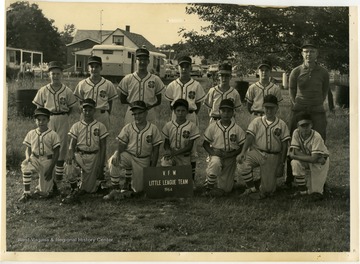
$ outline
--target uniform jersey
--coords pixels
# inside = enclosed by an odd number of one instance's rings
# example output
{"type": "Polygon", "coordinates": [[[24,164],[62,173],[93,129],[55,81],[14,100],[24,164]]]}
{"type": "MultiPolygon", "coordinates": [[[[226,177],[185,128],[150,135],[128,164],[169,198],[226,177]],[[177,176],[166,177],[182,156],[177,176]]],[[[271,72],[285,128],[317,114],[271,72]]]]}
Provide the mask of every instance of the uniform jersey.
{"type": "Polygon", "coordinates": [[[90,151],[88,152],[96,151],[100,149],[100,140],[106,138],[109,134],[104,124],[95,120],[88,124],[83,120],[81,120],[73,125],[70,130],[69,135],[73,138],[77,140],[77,147],[82,151],[90,151]]]}
{"type": "Polygon", "coordinates": [[[194,140],[200,136],[198,127],[192,122],[187,120],[183,124],[179,124],[175,121],[170,121],[166,123],[162,130],[162,132],[165,138],[169,140],[171,149],[179,150],[185,147],[189,144],[189,141],[194,140]]]}
{"type": "Polygon", "coordinates": [[[127,95],[127,102],[131,103],[138,100],[143,101],[147,104],[152,105],[157,102],[157,95],[161,94],[165,87],[165,86],[159,77],[156,75],[149,73],[142,80],[136,72],[131,74],[126,75],[121,81],[118,86],[122,94],[127,95]]]}
{"type": "Polygon", "coordinates": [[[197,109],[196,103],[198,103],[202,102],[205,98],[206,94],[205,94],[204,90],[199,82],[191,78],[187,83],[183,84],[180,80],[180,78],[178,78],[170,83],[167,87],[165,93],[165,98],[173,103],[170,104],[173,105],[177,99],[184,99],[188,101],[189,105],[189,112],[197,110],[197,109]]]}
{"type": "Polygon", "coordinates": [[[89,77],[79,82],[74,91],[74,95],[81,101],[85,100],[85,99],[89,98],[93,99],[96,103],[96,109],[103,110],[110,110],[109,101],[113,100],[118,97],[116,89],[112,82],[102,77],[100,81],[95,85],[89,77]]]}
{"type": "Polygon", "coordinates": [[[47,108],[50,112],[55,113],[62,113],[69,112],[70,108],[75,105],[76,101],[77,101],[75,96],[70,88],[63,84],[62,84],[61,88],[57,91],[53,88],[51,84],[47,84],[47,85],[40,88],[32,102],[34,104],[38,107],[42,107],[47,108]]]}
{"type": "Polygon", "coordinates": [[[32,130],[28,132],[23,142],[24,145],[31,148],[32,153],[33,153],[38,156],[48,156],[53,154],[54,153],[54,149],[60,146],[59,136],[53,130],[49,129],[41,133],[38,128],[32,130]]]}
{"type": "Polygon", "coordinates": [[[279,102],[283,100],[280,87],[277,85],[271,82],[265,87],[259,82],[256,82],[249,87],[245,97],[246,101],[252,104],[251,110],[253,111],[262,112],[263,110],[263,105],[264,97],[269,94],[272,94],[276,96],[279,102]]]}
{"type": "Polygon", "coordinates": [[[204,101],[204,105],[208,107],[209,109],[209,116],[212,117],[220,117],[220,109],[219,111],[220,102],[225,99],[229,99],[233,101],[235,108],[235,112],[237,109],[238,111],[241,106],[241,99],[239,93],[232,87],[230,87],[227,91],[223,92],[218,85],[214,87],[210,88],[210,89],[207,94],[204,101]]]}
{"type": "Polygon", "coordinates": [[[266,119],[266,116],[261,117],[257,117],[250,123],[248,128],[246,132],[250,134],[255,137],[254,144],[253,142],[253,147],[261,151],[275,154],[276,153],[280,153],[282,149],[282,143],[290,139],[289,129],[288,128],[284,121],[276,117],[274,122],[269,125],[266,119]]]}
{"type": "Polygon", "coordinates": [[[312,130],[310,136],[306,139],[305,140],[301,137],[300,130],[296,129],[293,134],[291,142],[290,148],[297,149],[301,150],[301,152],[307,155],[317,154],[321,154],[323,156],[327,157],[329,156],[329,152],[320,134],[314,130],[312,130]]]}
{"type": "Polygon", "coordinates": [[[121,130],[120,134],[116,138],[121,144],[126,145],[126,152],[127,152],[136,157],[144,158],[149,157],[152,153],[153,147],[159,145],[163,142],[162,139],[161,134],[157,127],[153,124],[148,121],[144,129],[140,130],[134,122],[128,124],[121,130]]]}
{"type": "Polygon", "coordinates": [[[205,131],[204,136],[204,140],[208,141],[212,146],[213,148],[218,149],[225,150],[223,151],[229,152],[233,150],[239,149],[242,144],[243,144],[245,140],[246,134],[243,129],[239,126],[232,120],[228,127],[224,127],[221,123],[221,120],[211,123],[205,131]]]}

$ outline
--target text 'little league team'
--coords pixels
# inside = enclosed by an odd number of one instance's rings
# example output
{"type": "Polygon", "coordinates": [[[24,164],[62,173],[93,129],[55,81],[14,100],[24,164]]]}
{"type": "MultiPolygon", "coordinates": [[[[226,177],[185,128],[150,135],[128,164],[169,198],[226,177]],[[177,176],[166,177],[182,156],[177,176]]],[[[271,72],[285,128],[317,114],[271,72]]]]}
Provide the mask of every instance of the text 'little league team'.
{"type": "Polygon", "coordinates": [[[316,63],[318,49],[313,43],[307,42],[300,48],[304,62],[290,73],[291,122],[289,126],[276,115],[282,98],[280,87],[271,80],[272,65],[270,61],[264,59],[258,66],[259,80],[250,86],[246,94],[247,107],[252,119],[245,132],[235,121],[235,115],[240,116],[241,99],[239,93],[230,84],[232,66],[226,62],[219,65],[219,83],[205,92],[200,83],[190,76],[192,61],[189,56],[178,58],[180,76],[165,87],[161,79],[147,70],[149,62],[149,51],[145,48],[136,49],[137,71],[123,77],[116,90],[114,84],[101,76],[102,62],[100,57],[93,56],[88,59],[89,77],[79,82],[74,91],[61,82],[63,67],[59,61],[49,62],[50,83],[39,89],[33,101],[37,107],[34,116],[37,128],[28,132],[24,140],[26,157],[21,166],[23,177],[24,192],[19,201],[26,201],[34,196],[49,197],[61,188],[64,173],[71,187],[71,191],[63,201],[70,202],[78,198],[81,193],[94,193],[100,190],[105,179],[104,172],[108,168],[111,182],[110,191],[103,198],[107,200],[127,197],[144,191],[144,181],[143,168],[157,166],[160,147],[163,143],[164,155],[161,159],[161,166],[174,166],[191,165],[194,181],[197,157],[196,141],[200,136],[198,114],[202,105],[208,108],[210,123],[203,133],[203,147],[208,154],[204,195],[222,195],[232,191],[237,168],[246,185],[245,195],[259,199],[274,195],[278,177],[284,176],[284,168],[288,166],[286,184],[296,183],[296,191],[293,196],[308,195],[321,199],[329,167],[329,153],[324,142],[326,134],[326,118],[324,104],[329,88],[329,76],[327,71],[316,63]],[[106,142],[109,132],[113,101],[120,96],[120,103],[128,105],[124,118],[124,125],[116,138],[118,144],[117,149],[110,158],[106,159],[106,142]],[[157,106],[161,104],[162,96],[169,101],[172,112],[171,119],[160,130],[157,125],[158,121],[157,106]],[[80,121],[70,126],[69,115],[78,101],[82,107],[80,121]],[[33,174],[39,175],[39,182],[33,194],[29,191],[33,174]],[[260,180],[254,179],[252,170],[260,166],[260,180]]]}

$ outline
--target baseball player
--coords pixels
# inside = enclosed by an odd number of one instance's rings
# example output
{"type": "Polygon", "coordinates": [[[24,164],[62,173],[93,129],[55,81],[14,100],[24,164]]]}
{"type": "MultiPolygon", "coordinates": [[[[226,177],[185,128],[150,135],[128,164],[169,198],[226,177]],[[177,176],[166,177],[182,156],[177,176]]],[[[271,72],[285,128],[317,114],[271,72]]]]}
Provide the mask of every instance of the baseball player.
{"type": "MultiPolygon", "coordinates": [[[[162,97],[162,93],[165,87],[165,86],[159,76],[149,73],[147,69],[150,62],[149,55],[149,51],[144,47],[143,47],[136,50],[137,67],[137,71],[133,73],[126,75],[121,81],[118,86],[121,92],[120,96],[120,100],[122,104],[130,104],[136,101],[144,101],[149,109],[148,114],[148,121],[155,124],[157,119],[156,116],[156,109],[155,107],[161,104],[162,97]]],[[[134,119],[129,106],[125,115],[124,123],[126,124],[131,123],[134,119]]]]}
{"type": "Polygon", "coordinates": [[[312,124],[311,115],[305,112],[301,112],[296,116],[298,127],[294,132],[292,137],[289,154],[292,160],[291,165],[295,181],[298,187],[298,191],[292,196],[311,194],[314,198],[314,200],[319,200],[323,198],[323,191],[329,168],[329,152],[320,134],[312,129],[312,124]],[[306,177],[308,169],[310,170],[309,185],[309,189],[306,185],[306,177]]]}
{"type": "Polygon", "coordinates": [[[241,106],[241,99],[239,94],[234,88],[230,86],[231,75],[232,71],[232,66],[226,62],[219,65],[219,78],[220,82],[217,86],[210,88],[206,96],[204,101],[204,105],[209,108],[210,123],[221,119],[219,106],[221,101],[225,99],[229,99],[234,101],[235,111],[238,112],[241,106]]]}
{"type": "Polygon", "coordinates": [[[91,193],[96,192],[104,175],[102,170],[105,164],[106,146],[106,139],[109,134],[104,124],[94,119],[94,117],[96,110],[96,102],[90,98],[88,98],[83,101],[82,106],[84,119],[75,123],[70,129],[69,134],[71,138],[67,161],[68,165],[74,162],[81,168],[80,183],[78,189],[78,177],[73,177],[69,179],[71,187],[71,193],[65,198],[64,202],[71,202],[78,198],[78,195],[84,192],[91,193]]]}
{"type": "Polygon", "coordinates": [[[102,64],[102,59],[97,56],[91,56],[88,60],[88,68],[91,76],[79,82],[74,91],[74,95],[78,98],[81,104],[85,99],[89,98],[95,101],[96,105],[94,119],[104,124],[109,131],[110,127],[110,119],[109,117],[111,113],[113,100],[118,97],[116,89],[112,82],[106,79],[101,76],[102,64]]]}
{"type": "Polygon", "coordinates": [[[36,173],[39,177],[39,183],[34,192],[41,197],[47,197],[53,192],[53,171],[59,156],[60,142],[59,137],[56,132],[48,128],[48,126],[50,115],[50,111],[45,108],[37,108],[34,113],[35,122],[38,127],[28,132],[23,142],[26,147],[25,155],[26,157],[21,165],[21,169],[23,178],[24,192],[19,201],[22,202],[26,202],[31,196],[30,186],[32,175],[36,173]]]}
{"type": "Polygon", "coordinates": [[[150,166],[154,168],[157,164],[159,153],[160,144],[162,143],[161,133],[155,125],[147,121],[148,110],[145,102],[141,101],[136,101],[129,105],[134,117],[134,121],[128,124],[122,129],[117,137],[118,142],[118,148],[108,162],[110,175],[113,189],[109,194],[103,197],[106,200],[116,199],[131,194],[132,192],[139,193],[143,191],[143,168],[150,166]],[[120,182],[121,174],[123,169],[133,171],[132,177],[128,175],[125,175],[125,183],[121,191],[120,188],[120,182]]]}
{"type": "Polygon", "coordinates": [[[278,101],[275,95],[270,94],[265,96],[263,105],[265,114],[265,116],[255,118],[248,126],[246,138],[242,151],[236,160],[240,163],[240,170],[247,187],[243,195],[251,195],[250,198],[264,198],[274,193],[276,189],[276,180],[283,175],[285,162],[287,151],[287,144],[290,137],[288,128],[284,121],[276,117],[276,114],[278,110],[278,101]],[[254,168],[260,167],[260,176],[261,180],[260,187],[260,192],[257,192],[253,179],[252,173],[254,168]]]}
{"type": "Polygon", "coordinates": [[[247,108],[250,114],[252,114],[252,119],[258,116],[262,116],[265,114],[263,108],[264,97],[269,94],[274,94],[277,98],[278,102],[281,102],[283,100],[280,87],[278,85],[271,81],[271,76],[272,66],[271,62],[267,60],[263,60],[258,67],[259,81],[253,84],[249,87],[247,92],[245,98],[247,102],[247,108]]]}
{"type": "Polygon", "coordinates": [[[48,65],[49,76],[50,78],[50,83],[40,88],[32,102],[39,108],[47,108],[50,112],[50,120],[48,126],[58,134],[60,138],[60,152],[58,161],[55,167],[55,186],[60,185],[62,181],[64,172],[64,163],[68,146],[68,137],[67,135],[70,128],[69,115],[71,112],[77,101],[71,89],[62,83],[63,66],[61,62],[57,61],[51,61],[48,65]]]}
{"type": "MultiPolygon", "coordinates": [[[[178,59],[178,64],[180,75],[180,77],[170,83],[167,87],[165,91],[165,97],[170,103],[171,109],[177,99],[184,99],[188,101],[189,105],[189,112],[186,118],[190,121],[194,123],[199,127],[198,113],[199,113],[202,103],[205,99],[206,94],[205,94],[204,90],[199,82],[191,78],[190,71],[191,73],[191,66],[192,62],[191,58],[187,56],[183,56],[178,59]]],[[[192,176],[195,180],[196,161],[197,155],[197,146],[195,143],[194,145],[191,156],[192,176]]],[[[175,112],[172,112],[172,116],[171,120],[176,120],[175,112]]]]}
{"type": "Polygon", "coordinates": [[[233,101],[230,99],[225,99],[220,102],[219,108],[220,110],[220,120],[214,121],[209,125],[204,134],[203,148],[206,150],[210,157],[206,171],[207,175],[205,184],[206,188],[206,194],[212,195],[215,185],[221,190],[221,194],[230,192],[232,190],[234,183],[234,176],[236,168],[236,156],[241,152],[243,143],[244,143],[246,134],[242,128],[236,124],[233,118],[235,106],[233,101]]]}
{"type": "Polygon", "coordinates": [[[190,156],[192,148],[193,148],[194,140],[200,137],[199,130],[197,126],[192,122],[187,120],[186,117],[188,113],[188,109],[189,105],[185,99],[177,99],[173,105],[173,110],[176,116],[176,120],[167,122],[163,128],[162,132],[165,138],[164,145],[165,153],[164,158],[167,159],[174,160],[177,166],[183,166],[191,164],[190,156]]]}

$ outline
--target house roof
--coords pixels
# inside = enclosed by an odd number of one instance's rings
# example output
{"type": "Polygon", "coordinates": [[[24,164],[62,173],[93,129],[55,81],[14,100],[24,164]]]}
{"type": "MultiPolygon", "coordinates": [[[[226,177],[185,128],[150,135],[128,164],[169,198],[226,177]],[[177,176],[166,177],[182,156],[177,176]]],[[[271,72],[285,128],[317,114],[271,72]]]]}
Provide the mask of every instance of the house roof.
{"type": "MultiPolygon", "coordinates": [[[[102,41],[103,41],[107,38],[113,33],[117,30],[119,30],[136,45],[141,48],[144,44],[148,50],[151,51],[155,52],[159,52],[159,50],[151,43],[144,37],[142,35],[134,33],[121,29],[117,28],[117,29],[112,31],[108,30],[102,30],[102,41]]],[[[77,30],[75,35],[71,43],[67,44],[67,46],[80,42],[84,40],[89,39],[99,43],[101,42],[100,35],[100,31],[98,30],[85,30],[79,29],[81,30],[77,30]]]]}

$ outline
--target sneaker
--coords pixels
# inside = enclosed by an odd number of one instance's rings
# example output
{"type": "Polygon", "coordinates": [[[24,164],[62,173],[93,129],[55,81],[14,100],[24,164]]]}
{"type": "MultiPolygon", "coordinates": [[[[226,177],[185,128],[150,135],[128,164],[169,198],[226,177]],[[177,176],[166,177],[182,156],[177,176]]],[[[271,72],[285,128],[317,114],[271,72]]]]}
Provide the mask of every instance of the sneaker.
{"type": "Polygon", "coordinates": [[[311,193],[310,196],[310,200],[314,202],[321,201],[324,199],[324,198],[323,194],[319,193],[311,193]]]}
{"type": "Polygon", "coordinates": [[[252,195],[258,192],[257,190],[252,190],[251,188],[247,188],[242,194],[240,194],[241,197],[246,196],[252,195]]]}
{"type": "Polygon", "coordinates": [[[121,190],[117,189],[113,189],[115,190],[112,190],[109,194],[104,196],[103,199],[106,200],[116,200],[121,199],[121,190]]]}
{"type": "Polygon", "coordinates": [[[298,191],[290,195],[290,198],[303,197],[309,193],[306,191],[298,191]]]}
{"type": "Polygon", "coordinates": [[[31,197],[32,196],[28,193],[23,193],[22,196],[17,200],[20,202],[27,202],[31,197]]]}
{"type": "Polygon", "coordinates": [[[68,204],[76,202],[80,201],[79,200],[79,190],[77,189],[72,189],[69,195],[67,196],[63,199],[62,200],[63,203],[68,204]]]}

